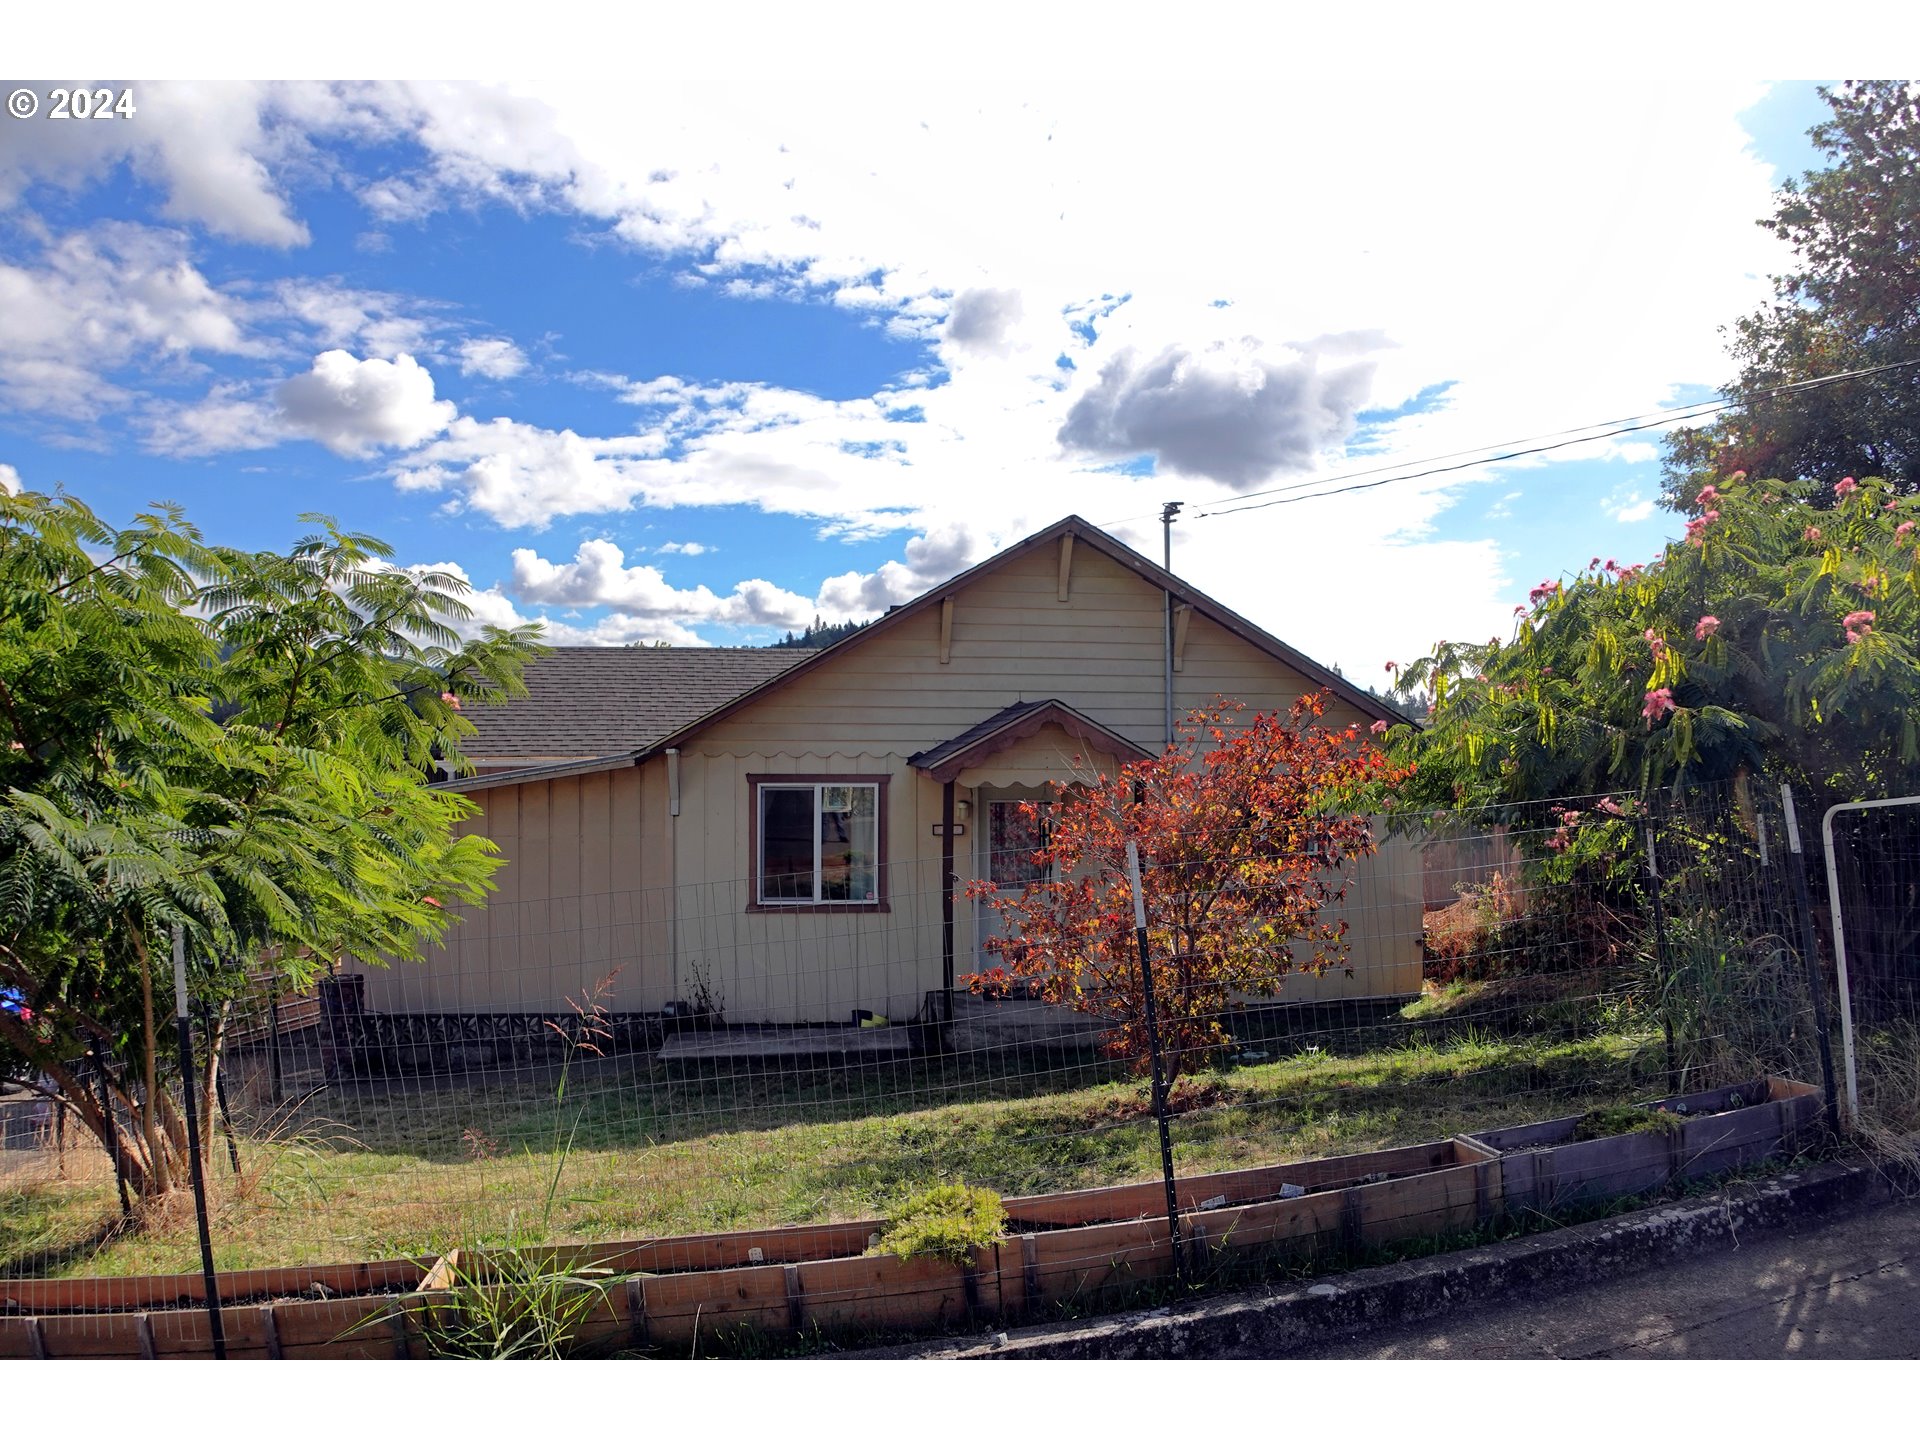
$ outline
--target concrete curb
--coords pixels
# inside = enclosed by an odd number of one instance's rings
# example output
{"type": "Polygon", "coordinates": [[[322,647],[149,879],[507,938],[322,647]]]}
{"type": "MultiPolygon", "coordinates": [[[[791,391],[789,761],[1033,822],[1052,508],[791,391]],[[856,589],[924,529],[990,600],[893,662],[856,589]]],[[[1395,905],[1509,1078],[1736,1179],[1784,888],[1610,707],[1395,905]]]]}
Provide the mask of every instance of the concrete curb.
{"type": "Polygon", "coordinates": [[[1830,1162],[1792,1174],[1733,1184],[1714,1194],[1487,1246],[1339,1275],[1301,1290],[1233,1295],[1182,1303],[1164,1310],[1013,1331],[988,1343],[948,1341],[847,1354],[840,1358],[993,1359],[1193,1358],[1245,1353],[1273,1356],[1373,1329],[1415,1322],[1537,1286],[1595,1281],[1635,1272],[1715,1246],[1736,1245],[1742,1232],[1781,1228],[1805,1217],[1832,1215],[1890,1201],[1896,1193],[1885,1173],[1857,1163],[1830,1162]]]}

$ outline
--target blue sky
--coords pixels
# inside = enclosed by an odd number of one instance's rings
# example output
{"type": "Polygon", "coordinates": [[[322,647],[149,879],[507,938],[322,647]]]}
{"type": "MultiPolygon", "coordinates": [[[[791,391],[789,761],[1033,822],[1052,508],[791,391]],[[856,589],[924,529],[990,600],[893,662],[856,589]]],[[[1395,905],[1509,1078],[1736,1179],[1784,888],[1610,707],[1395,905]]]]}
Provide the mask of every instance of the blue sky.
{"type": "Polygon", "coordinates": [[[41,115],[0,129],[0,475],[36,490],[64,486],[117,522],[151,499],[176,500],[217,541],[280,547],[313,509],[391,541],[402,565],[457,567],[473,581],[478,620],[544,619],[563,642],[758,643],[807,619],[869,616],[1073,510],[1156,554],[1160,501],[1184,499],[1176,568],[1293,643],[1364,678],[1438,638],[1498,628],[1532,583],[1601,555],[1645,558],[1678,526],[1651,506],[1659,469],[1648,437],[1225,519],[1206,514],[1251,492],[1510,440],[1695,398],[1726,375],[1716,330],[1758,301],[1781,254],[1754,225],[1780,176],[1814,162],[1803,132],[1823,112],[1809,84],[1717,77],[1695,86],[1541,83],[1533,95],[1479,97],[1443,81],[1350,116],[1338,155],[1304,125],[1328,95],[1244,96],[1231,114],[1139,116],[1096,84],[1031,88],[1015,73],[993,95],[933,82],[840,96],[832,85],[715,93],[692,75],[617,106],[562,84],[134,83],[135,119],[62,128],[41,115]],[[1489,221],[1487,196],[1527,198],[1489,221]]]}

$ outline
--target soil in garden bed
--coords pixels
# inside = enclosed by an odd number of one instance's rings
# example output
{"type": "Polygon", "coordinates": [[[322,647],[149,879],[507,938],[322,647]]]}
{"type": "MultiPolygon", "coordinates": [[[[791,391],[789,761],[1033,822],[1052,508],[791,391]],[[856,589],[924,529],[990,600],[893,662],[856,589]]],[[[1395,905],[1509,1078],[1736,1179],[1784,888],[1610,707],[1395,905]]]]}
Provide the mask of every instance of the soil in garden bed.
{"type": "Polygon", "coordinates": [[[1690,1108],[1683,1102],[1664,1101],[1648,1105],[1604,1107],[1574,1118],[1576,1127],[1568,1134],[1517,1144],[1502,1144],[1496,1147],[1502,1155],[1516,1155],[1555,1149],[1592,1140],[1644,1134],[1659,1134],[1678,1129],[1688,1121],[1737,1114],[1768,1102],[1764,1093],[1756,1100],[1746,1093],[1754,1087],[1735,1087],[1726,1093],[1731,1102],[1714,1108],[1690,1108]],[[1615,1112],[1630,1109],[1652,1115],[1672,1116],[1669,1122],[1652,1121],[1648,1123],[1615,1127],[1612,1123],[1615,1112]],[[1580,1125],[1592,1120],[1597,1126],[1592,1133],[1582,1135],[1580,1125]]]}

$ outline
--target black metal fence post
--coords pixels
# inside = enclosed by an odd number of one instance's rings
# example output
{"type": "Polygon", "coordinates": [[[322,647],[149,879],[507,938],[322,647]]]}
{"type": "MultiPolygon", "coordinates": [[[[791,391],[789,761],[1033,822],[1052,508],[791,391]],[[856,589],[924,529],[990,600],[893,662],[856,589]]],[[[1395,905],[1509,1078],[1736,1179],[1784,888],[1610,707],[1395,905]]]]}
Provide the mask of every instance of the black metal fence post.
{"type": "Polygon", "coordinates": [[[1133,896],[1136,939],[1141,967],[1151,1064],[1151,1097],[1158,1128],[1170,1240],[1176,1274],[1184,1276],[1186,1268],[1180,1237],[1178,1202],[1167,1109],[1167,1092],[1157,1022],[1155,994],[1152,977],[1144,894],[1137,844],[1130,839],[1127,844],[1128,873],[1133,896]]]}
{"type": "Polygon", "coordinates": [[[177,1032],[181,1063],[184,1115],[188,1137],[191,1184],[193,1189],[211,1339],[215,1359],[227,1359],[223,1320],[211,1246],[206,1187],[197,1116],[191,1023],[186,978],[185,942],[182,928],[175,924],[172,933],[177,1032]]]}
{"type": "Polygon", "coordinates": [[[1789,866],[1793,876],[1795,908],[1798,912],[1801,946],[1813,1010],[1829,1127],[1837,1133],[1840,1112],[1837,1081],[1833,1060],[1823,981],[1818,961],[1810,891],[1796,808],[1790,784],[1781,783],[1781,795],[1788,840],[1789,866]]]}
{"type": "Polygon", "coordinates": [[[1666,1058],[1668,1094],[1677,1094],[1679,1090],[1679,1070],[1672,1018],[1673,996],[1671,992],[1673,981],[1669,959],[1660,867],[1658,859],[1659,820],[1664,816],[1665,800],[1663,792],[1657,794],[1652,813],[1643,823],[1655,932],[1656,961],[1666,1058]]]}

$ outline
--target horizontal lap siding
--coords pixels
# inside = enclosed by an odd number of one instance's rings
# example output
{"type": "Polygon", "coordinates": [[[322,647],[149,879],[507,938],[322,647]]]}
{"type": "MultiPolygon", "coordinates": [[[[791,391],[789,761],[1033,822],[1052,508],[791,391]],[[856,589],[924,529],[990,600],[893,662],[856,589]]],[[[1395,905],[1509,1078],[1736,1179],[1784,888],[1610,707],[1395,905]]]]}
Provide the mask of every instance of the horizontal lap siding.
{"type": "MultiPolygon", "coordinates": [[[[669,819],[664,758],[636,767],[475,792],[480,811],[465,828],[494,841],[505,860],[489,907],[459,911],[444,952],[428,948],[424,963],[367,970],[369,1004],[378,1010],[551,1011],[613,973],[613,1009],[652,1009],[704,987],[732,1021],[844,1020],[858,1008],[907,1019],[942,978],[940,850],[941,787],[906,762],[1014,702],[1056,698],[1148,750],[1159,749],[1163,722],[1162,592],[1102,555],[1076,548],[1070,602],[1057,600],[1057,551],[1024,555],[971,584],[955,598],[950,663],[939,663],[939,606],[868,638],[691,738],[682,751],[680,817],[669,819]],[[750,773],[888,775],[888,913],[748,913],[750,773]]],[[[1353,927],[1355,976],[1296,977],[1283,992],[1287,1000],[1412,991],[1419,986],[1419,867],[1393,843],[1356,871],[1356,891],[1342,911],[1353,927]]],[[[1190,618],[1175,699],[1178,713],[1225,694],[1256,710],[1284,710],[1310,686],[1288,667],[1197,614],[1190,618]]],[[[1053,763],[1086,747],[1050,728],[963,777],[972,784],[1051,779],[1053,763]]],[[[959,895],[954,909],[957,969],[971,965],[973,906],[959,895]]],[[[955,840],[959,892],[974,871],[976,809],[968,834],[955,840]]],[[[1329,709],[1329,724],[1369,722],[1344,701],[1329,709]]]]}
{"type": "Polygon", "coordinates": [[[1071,602],[1057,602],[1057,556],[1051,552],[1020,557],[963,590],[955,600],[950,663],[939,664],[939,606],[862,642],[820,669],[796,679],[696,738],[702,751],[831,753],[845,746],[905,757],[943,742],[996,711],[1021,700],[1057,699],[1144,745],[1157,744],[1161,721],[1160,594],[1108,559],[1076,550],[1071,602]]]}
{"type": "MultiPolygon", "coordinates": [[[[679,841],[682,976],[696,962],[719,979],[730,1020],[843,1019],[856,1007],[906,1018],[941,977],[940,841],[931,833],[940,816],[940,788],[905,762],[1015,702],[1055,698],[1149,750],[1159,749],[1164,724],[1162,593],[1119,565],[1082,547],[1075,552],[1070,602],[1057,601],[1057,553],[1024,555],[965,589],[955,599],[949,664],[939,663],[939,607],[871,637],[692,738],[685,750],[679,841]],[[749,773],[888,773],[891,914],[747,914],[749,773]]],[[[1419,987],[1418,866],[1391,849],[1359,869],[1355,894],[1341,912],[1353,927],[1356,976],[1296,977],[1285,989],[1286,1000],[1415,991],[1419,987]]],[[[1285,710],[1310,687],[1302,676],[1197,614],[1190,619],[1175,701],[1179,713],[1227,694],[1255,710],[1285,710]]],[[[1067,776],[1059,761],[1088,747],[1051,727],[963,776],[969,784],[1033,783],[1067,776]]],[[[971,968],[973,907],[961,893],[955,907],[957,969],[971,968]]],[[[973,876],[976,840],[971,830],[955,842],[958,893],[973,876]]],[[[1326,715],[1328,724],[1369,723],[1370,717],[1340,701],[1326,715]]]]}

